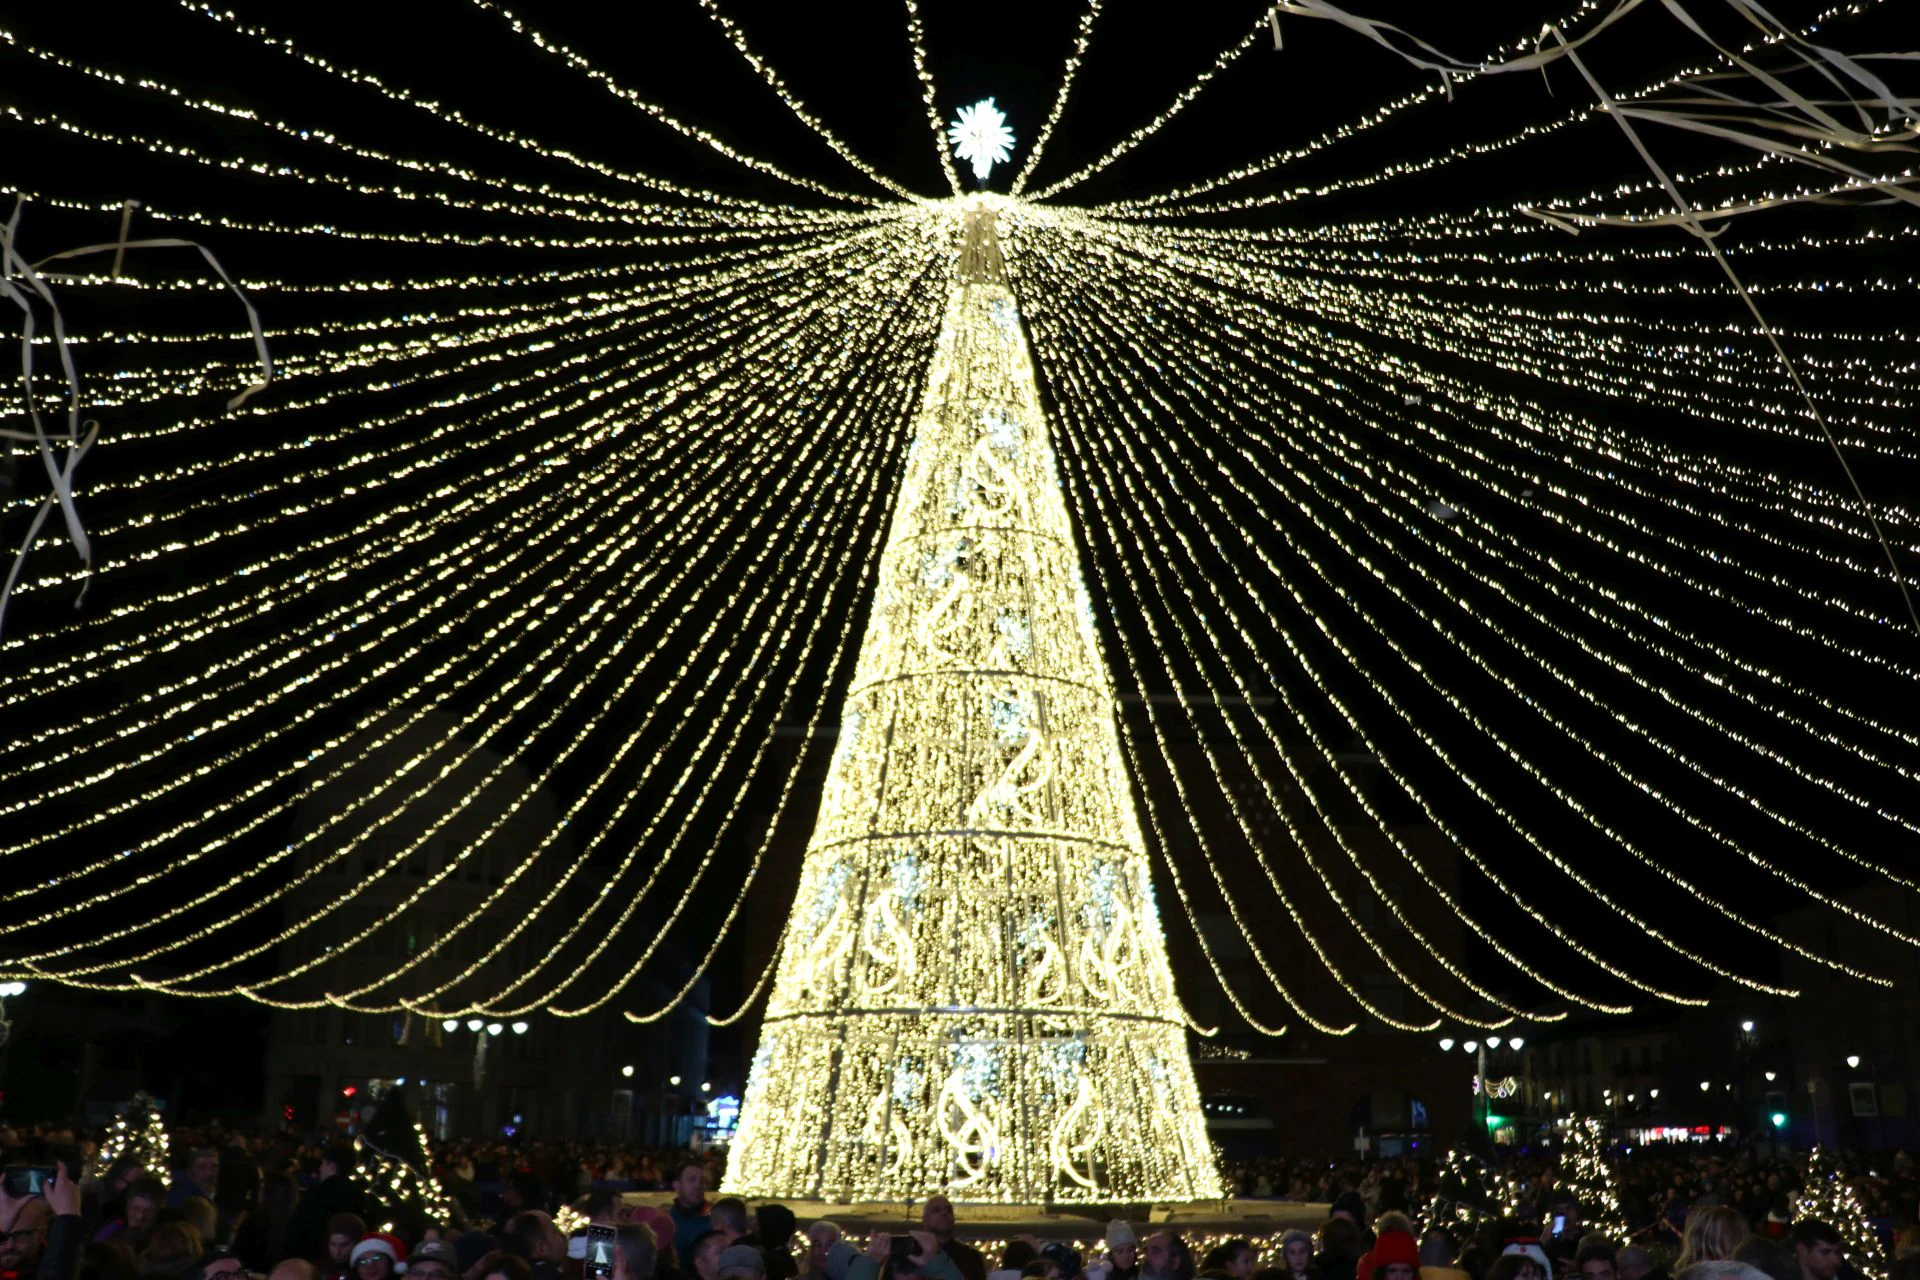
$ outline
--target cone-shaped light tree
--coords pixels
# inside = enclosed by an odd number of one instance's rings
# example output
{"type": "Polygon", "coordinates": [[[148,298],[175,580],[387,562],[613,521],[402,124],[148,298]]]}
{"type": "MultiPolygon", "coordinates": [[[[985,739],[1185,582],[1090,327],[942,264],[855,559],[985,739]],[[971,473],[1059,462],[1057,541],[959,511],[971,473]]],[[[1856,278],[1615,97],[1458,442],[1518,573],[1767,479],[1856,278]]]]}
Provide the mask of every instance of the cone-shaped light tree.
{"type": "Polygon", "coordinates": [[[1827,1223],[1835,1228],[1841,1237],[1848,1262],[1870,1280],[1879,1280],[1888,1273],[1885,1251],[1868,1218],[1867,1211],[1846,1181],[1837,1161],[1824,1149],[1816,1145],[1808,1154],[1803,1172],[1803,1185],[1794,1206],[1794,1220],[1811,1219],[1827,1223]]]}
{"type": "Polygon", "coordinates": [[[887,1201],[937,1191],[974,1202],[1192,1200],[1220,1195],[1115,722],[1114,706],[1019,313],[1005,279],[993,203],[978,202],[967,215],[964,246],[877,576],[876,593],[779,962],[725,1186],[736,1195],[887,1201]]]}

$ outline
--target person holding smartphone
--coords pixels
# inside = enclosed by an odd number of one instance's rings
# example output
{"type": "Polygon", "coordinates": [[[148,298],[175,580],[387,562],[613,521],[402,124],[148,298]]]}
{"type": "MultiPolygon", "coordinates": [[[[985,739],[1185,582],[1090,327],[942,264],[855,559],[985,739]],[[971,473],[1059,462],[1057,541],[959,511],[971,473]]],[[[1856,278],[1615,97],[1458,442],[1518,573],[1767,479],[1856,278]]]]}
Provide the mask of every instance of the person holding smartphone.
{"type": "Polygon", "coordinates": [[[0,1274],[11,1274],[23,1280],[73,1280],[77,1273],[83,1240],[79,1190],[65,1164],[39,1165],[8,1161],[0,1191],[5,1198],[0,1204],[0,1274]]]}

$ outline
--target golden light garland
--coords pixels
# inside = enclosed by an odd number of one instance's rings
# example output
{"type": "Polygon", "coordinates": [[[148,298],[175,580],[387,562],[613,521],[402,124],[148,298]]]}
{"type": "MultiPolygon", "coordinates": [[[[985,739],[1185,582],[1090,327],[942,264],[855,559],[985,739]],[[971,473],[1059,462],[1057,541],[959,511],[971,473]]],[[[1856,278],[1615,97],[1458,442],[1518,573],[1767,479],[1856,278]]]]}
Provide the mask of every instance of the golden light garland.
{"type": "MultiPolygon", "coordinates": [[[[696,991],[741,912],[740,892],[715,933],[685,942],[714,883],[764,890],[780,831],[833,751],[798,908],[736,1021],[770,991],[770,1029],[743,1131],[742,1187],[855,1196],[940,1187],[983,1200],[1209,1195],[1204,1124],[1186,1109],[1186,1012],[1172,996],[1147,869],[1156,858],[1235,1014],[1258,1032],[1501,1025],[1659,1000],[1697,1006],[1702,974],[1789,995],[1764,964],[1699,939],[1698,922],[1867,981],[1885,980],[1748,916],[1744,894],[1787,891],[1846,926],[1909,945],[1899,848],[1919,831],[1920,730],[1895,692],[1920,676],[1868,515],[1898,562],[1920,557],[1920,508],[1897,496],[1864,504],[1801,454],[1826,429],[1859,467],[1908,474],[1918,334],[1875,317],[1913,297],[1916,231],[1860,201],[1912,195],[1908,116],[1861,128],[1819,106],[1793,150],[1751,148],[1765,122],[1739,97],[1721,153],[1649,179],[1607,117],[1697,125],[1687,94],[1797,84],[1817,25],[1824,58],[1885,4],[1833,5],[1800,29],[1757,27],[1749,46],[1675,45],[1685,69],[1594,98],[1549,99],[1527,75],[1499,84],[1526,108],[1421,155],[1382,141],[1536,57],[1528,31],[1474,63],[1354,43],[1448,77],[1216,175],[1082,210],[1048,202],[1178,128],[1209,85],[1286,68],[1255,56],[1268,13],[1151,117],[1052,185],[1026,191],[1095,44],[1101,0],[1087,6],[1008,200],[929,199],[860,158],[756,49],[722,0],[702,0],[712,40],[882,197],[808,179],[694,124],[490,0],[471,11],[617,104],[622,126],[689,144],[771,195],[720,195],[490,123],[227,11],[182,0],[177,21],[473,147],[473,161],[325,127],[306,97],[284,110],[0,29],[0,57],[31,71],[0,124],[195,195],[127,211],[157,234],[221,234],[272,248],[255,278],[283,383],[233,416],[208,410],[246,338],[228,319],[175,326],[138,306],[198,302],[214,281],[75,268],[56,287],[130,315],[69,338],[102,432],[97,607],[51,620],[48,605],[86,580],[46,533],[17,594],[36,620],[1,637],[0,856],[34,868],[0,889],[5,973],[90,987],[436,1016],[667,1017],[696,991]],[[961,786],[932,753],[904,791],[866,774],[877,716],[933,724],[936,711],[984,737],[961,786]],[[942,885],[985,876],[1025,910],[1043,869],[1073,862],[1072,903],[968,924],[913,884],[912,858],[942,885]],[[1541,877],[1644,939],[1661,963],[1628,960],[1526,890],[1541,877]],[[1615,148],[1621,163],[1537,199],[1526,166],[1565,147],[1615,148]],[[948,502],[963,522],[1013,502],[1033,519],[946,545],[923,527],[948,502]],[[875,794],[918,796],[886,841],[835,827],[875,794]],[[1496,959],[1484,973],[1407,907],[1405,883],[1496,959]],[[1007,254],[1005,285],[959,245],[984,207],[1007,254]],[[1158,1105],[1178,1150],[1123,1152],[1126,1127],[1158,1105]],[[1201,922],[1222,914],[1253,963],[1235,973],[1201,922]],[[1513,192],[1474,185],[1427,207],[1442,183],[1508,165],[1513,192]],[[936,947],[946,930],[1005,942],[1007,962],[936,947]],[[1456,859],[1513,908],[1502,918],[1451,880],[1456,859]],[[1675,228],[1719,225],[1728,278],[1675,228]],[[688,960],[659,995],[635,995],[677,941],[688,960]],[[1114,718],[1097,629],[1137,710],[1114,718]],[[962,386],[968,421],[925,409],[930,387],[962,386]],[[1096,843],[1058,815],[1106,795],[1096,843]],[[971,786],[985,808],[940,827],[929,815],[971,786]],[[820,1031],[851,1008],[897,1009],[858,1031],[820,1031]],[[1044,743],[1093,743],[1039,781],[1044,743]],[[1046,710],[1040,748],[998,726],[1046,710]],[[282,207],[232,200],[242,181],[283,193],[282,207]],[[551,801],[555,825],[523,839],[515,823],[551,801]],[[1853,905],[1836,876],[1898,891],[1853,905]],[[1781,374],[1764,334],[1778,334],[1807,395],[1781,374]],[[1817,201],[1847,204],[1860,224],[1819,223],[1817,201]],[[1351,776],[1355,750],[1379,766],[1378,789],[1351,776]],[[776,736],[808,743],[777,771],[776,736]]],[[[61,173],[27,188],[26,225],[94,226],[123,212],[61,173]]],[[[903,0],[904,49],[954,195],[922,4],[903,0]]],[[[1555,19],[1575,43],[1647,34],[1598,0],[1555,19]]]]}

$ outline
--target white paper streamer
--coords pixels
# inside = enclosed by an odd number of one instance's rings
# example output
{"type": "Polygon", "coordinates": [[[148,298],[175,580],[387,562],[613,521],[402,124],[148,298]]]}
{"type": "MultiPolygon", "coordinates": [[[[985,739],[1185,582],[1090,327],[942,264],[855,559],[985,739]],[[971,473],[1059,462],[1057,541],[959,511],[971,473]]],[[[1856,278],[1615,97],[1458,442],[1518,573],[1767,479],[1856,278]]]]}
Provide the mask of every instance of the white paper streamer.
{"type": "MultiPolygon", "coordinates": [[[[1871,190],[1918,205],[1920,197],[1906,187],[1916,179],[1880,179],[1833,158],[1777,142],[1753,131],[1757,127],[1777,128],[1796,136],[1863,151],[1911,151],[1920,134],[1920,113],[1854,58],[1807,41],[1752,0],[1723,0],[1774,43],[1789,46],[1801,63],[1835,88],[1862,123],[1857,130],[1771,73],[1715,42],[1678,0],[1659,0],[1661,6],[1723,58],[1779,96],[1777,103],[1751,103],[1706,85],[1720,75],[1679,82],[1706,93],[1714,103],[1758,112],[1762,123],[1742,129],[1715,122],[1716,116],[1654,104],[1621,105],[1608,94],[1577,54],[1578,48],[1644,2],[1622,0],[1590,30],[1570,41],[1553,23],[1543,28],[1532,54],[1498,63],[1464,63],[1394,25],[1350,14],[1325,0],[1278,0],[1274,10],[1334,21],[1383,46],[1414,66],[1439,72],[1451,100],[1452,78],[1530,70],[1564,57],[1573,64],[1675,204],[1676,214],[1628,220],[1529,207],[1526,213],[1577,235],[1583,224],[1680,225],[1701,240],[1741,297],[1814,419],[1839,464],[1881,548],[1916,633],[1920,635],[1920,614],[1892,547],[1841,448],[1781,342],[1705,225],[1707,220],[1803,200],[1830,198],[1842,192],[1871,190]],[[1695,209],[1649,151],[1632,123],[1639,118],[1717,137],[1855,178],[1855,182],[1818,195],[1764,200],[1709,214],[1695,209]],[[1875,132],[1866,108],[1847,91],[1846,80],[1865,90],[1887,112],[1889,121],[1905,120],[1905,130],[1875,132]]],[[[1871,55],[1887,60],[1915,60],[1920,54],[1871,55]]]]}
{"type": "Polygon", "coordinates": [[[50,491],[37,510],[0,590],[0,631],[4,630],[6,611],[29,554],[55,505],[60,509],[66,530],[84,569],[82,585],[74,603],[77,609],[84,600],[92,569],[92,548],[73,497],[76,470],[98,437],[99,423],[82,419],[79,380],[62,313],[49,282],[64,279],[60,274],[41,272],[46,263],[110,251],[114,253],[113,275],[118,276],[126,249],[173,247],[194,248],[246,308],[262,375],[226,402],[230,412],[271,383],[272,363],[257,310],[208,248],[196,242],[175,237],[130,241],[126,237],[136,201],[126,202],[118,241],[66,250],[31,264],[17,249],[18,225],[25,201],[21,198],[0,233],[0,292],[22,311],[21,386],[31,432],[0,428],[0,436],[35,444],[49,477],[50,491]],[[34,348],[38,322],[33,303],[35,296],[47,307],[66,385],[66,432],[49,437],[35,395],[34,348]],[[65,452],[57,458],[56,444],[65,452]]]}

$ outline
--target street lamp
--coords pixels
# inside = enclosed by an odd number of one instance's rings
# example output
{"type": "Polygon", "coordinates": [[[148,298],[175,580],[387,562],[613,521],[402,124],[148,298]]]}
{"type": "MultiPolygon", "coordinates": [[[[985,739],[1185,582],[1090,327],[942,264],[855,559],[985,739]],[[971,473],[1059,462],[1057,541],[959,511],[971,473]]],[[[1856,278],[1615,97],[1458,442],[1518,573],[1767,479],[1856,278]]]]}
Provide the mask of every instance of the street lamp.
{"type": "Polygon", "coordinates": [[[486,1028],[489,1035],[496,1036],[501,1035],[504,1030],[503,1025],[497,1022],[488,1024],[486,1028]]]}
{"type": "Polygon", "coordinates": [[[1464,1043],[1462,1047],[1464,1051],[1470,1054],[1477,1052],[1479,1047],[1477,1041],[1469,1040],[1464,1043]]]}
{"type": "Polygon", "coordinates": [[[1755,1023],[1751,1020],[1745,1020],[1740,1025],[1743,1033],[1751,1035],[1755,1029],[1755,1023]]]}
{"type": "Polygon", "coordinates": [[[1710,1088],[1710,1082],[1704,1080],[1699,1083],[1699,1087],[1702,1092],[1707,1092],[1710,1088]]]}
{"type": "Polygon", "coordinates": [[[676,1074],[669,1077],[669,1084],[677,1088],[682,1082],[682,1077],[676,1074]]]}
{"type": "Polygon", "coordinates": [[[515,1021],[511,1026],[511,1030],[517,1035],[524,1035],[529,1029],[529,1024],[524,1021],[515,1021]]]}
{"type": "Polygon", "coordinates": [[[710,1093],[712,1090],[712,1086],[710,1082],[702,1082],[700,1088],[703,1093],[710,1093]]]}
{"type": "Polygon", "coordinates": [[[1500,1048],[1502,1041],[1501,1037],[1495,1036],[1488,1036],[1486,1042],[1489,1048],[1496,1049],[1500,1048]]]}
{"type": "Polygon", "coordinates": [[[1438,1043],[1440,1049],[1444,1052],[1449,1052],[1454,1048],[1455,1042],[1451,1037],[1442,1037],[1438,1043]]]}
{"type": "Polygon", "coordinates": [[[631,1065],[626,1065],[621,1068],[621,1075],[626,1078],[631,1078],[635,1072],[635,1068],[631,1065]]]}
{"type": "Polygon", "coordinates": [[[442,1022],[443,1030],[450,1033],[458,1030],[460,1024],[458,1019],[447,1019],[442,1022]]]}
{"type": "Polygon", "coordinates": [[[1651,1088],[1649,1092],[1650,1099],[1657,1099],[1659,1095],[1660,1091],[1658,1088],[1651,1088]]]}
{"type": "Polygon", "coordinates": [[[1777,1072],[1770,1070],[1763,1073],[1766,1081],[1771,1082],[1775,1081],[1777,1077],[1777,1072]]]}
{"type": "Polygon", "coordinates": [[[1517,1052],[1522,1049],[1524,1041],[1519,1037],[1513,1037],[1508,1040],[1509,1048],[1517,1052]]]}
{"type": "Polygon", "coordinates": [[[466,1025],[469,1031],[477,1033],[483,1029],[484,1023],[479,1019],[469,1019],[466,1025]]]}

